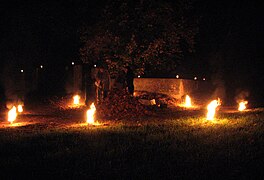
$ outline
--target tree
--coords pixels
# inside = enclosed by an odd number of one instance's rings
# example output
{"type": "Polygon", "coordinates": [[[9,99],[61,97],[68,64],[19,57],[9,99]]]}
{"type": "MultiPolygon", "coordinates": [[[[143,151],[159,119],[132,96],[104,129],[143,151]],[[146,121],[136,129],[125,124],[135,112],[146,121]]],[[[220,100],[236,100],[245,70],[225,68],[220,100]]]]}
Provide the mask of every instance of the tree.
{"type": "Polygon", "coordinates": [[[196,20],[191,14],[192,5],[188,0],[179,0],[175,3],[153,0],[143,0],[137,1],[127,0],[123,1],[119,0],[114,2],[107,3],[98,22],[94,26],[86,27],[82,27],[81,31],[81,40],[84,44],[80,50],[80,56],[83,62],[90,63],[95,63],[99,61],[106,64],[113,76],[121,67],[129,65],[133,66],[138,74],[158,72],[166,72],[174,70],[183,58],[184,52],[191,52],[194,50],[195,36],[198,31],[198,25],[196,20]]]}

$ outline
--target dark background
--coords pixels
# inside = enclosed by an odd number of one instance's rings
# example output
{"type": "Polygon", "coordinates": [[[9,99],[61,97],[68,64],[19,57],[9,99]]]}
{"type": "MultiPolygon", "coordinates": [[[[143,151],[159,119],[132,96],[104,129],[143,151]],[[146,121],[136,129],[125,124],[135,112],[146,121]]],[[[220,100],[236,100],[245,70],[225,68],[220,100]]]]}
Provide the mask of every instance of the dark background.
{"type": "MultiPolygon", "coordinates": [[[[78,29],[84,23],[91,25],[95,23],[106,2],[103,1],[65,0],[61,1],[57,0],[55,1],[10,1],[2,3],[0,8],[0,49],[1,95],[1,99],[4,99],[4,82],[7,78],[4,72],[11,67],[17,70],[23,69],[28,72],[40,65],[44,65],[44,84],[47,94],[55,94],[64,90],[65,76],[65,67],[70,66],[71,62],[79,59],[79,49],[81,45],[79,39],[78,29]]],[[[263,50],[264,44],[263,6],[260,2],[244,0],[239,1],[222,1],[196,0],[194,3],[194,11],[200,18],[200,28],[196,43],[196,49],[195,53],[185,56],[182,65],[186,74],[193,74],[211,81],[218,86],[224,86],[227,103],[232,103],[237,96],[243,92],[249,93],[247,98],[251,101],[251,106],[263,106],[263,77],[262,72],[264,65],[263,61],[264,55],[263,50]]]]}

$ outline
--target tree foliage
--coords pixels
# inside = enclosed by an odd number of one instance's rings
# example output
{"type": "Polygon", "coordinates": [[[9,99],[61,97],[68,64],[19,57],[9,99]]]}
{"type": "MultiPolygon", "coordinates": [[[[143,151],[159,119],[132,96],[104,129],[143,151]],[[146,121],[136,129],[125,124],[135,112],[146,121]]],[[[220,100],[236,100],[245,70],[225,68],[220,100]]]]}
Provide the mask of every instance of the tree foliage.
{"type": "Polygon", "coordinates": [[[80,55],[83,62],[90,63],[95,63],[99,61],[107,65],[112,75],[116,73],[118,69],[131,64],[135,69],[137,73],[142,74],[145,72],[167,72],[175,69],[182,59],[184,52],[191,52],[194,50],[195,36],[198,30],[197,20],[193,16],[191,3],[187,0],[179,0],[173,3],[156,0],[140,0],[136,1],[128,0],[109,2],[102,11],[101,16],[95,25],[88,27],[82,27],[81,31],[81,40],[84,44],[80,50],[80,55]]]}

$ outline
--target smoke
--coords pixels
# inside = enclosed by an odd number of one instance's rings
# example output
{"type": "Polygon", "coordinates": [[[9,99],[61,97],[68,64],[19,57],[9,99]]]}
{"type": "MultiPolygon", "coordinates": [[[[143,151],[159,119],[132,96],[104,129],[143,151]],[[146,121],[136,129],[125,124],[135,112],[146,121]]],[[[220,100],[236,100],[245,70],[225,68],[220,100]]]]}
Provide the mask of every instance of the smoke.
{"type": "Polygon", "coordinates": [[[14,66],[10,64],[6,64],[6,65],[4,68],[1,78],[1,83],[3,84],[5,97],[6,101],[6,106],[9,110],[13,105],[19,104],[17,103],[22,103],[24,102],[25,90],[25,82],[24,73],[20,72],[20,69],[18,69],[14,66]]]}
{"type": "Polygon", "coordinates": [[[235,98],[235,101],[238,103],[243,100],[247,100],[247,98],[248,98],[250,94],[249,91],[245,90],[237,90],[235,98]]]}
{"type": "Polygon", "coordinates": [[[226,92],[225,83],[223,79],[222,78],[221,74],[215,74],[215,76],[213,76],[212,80],[213,86],[214,84],[215,89],[212,96],[214,97],[211,97],[215,99],[217,98],[221,98],[219,99],[224,100],[226,96],[226,92]]]}
{"type": "Polygon", "coordinates": [[[224,60],[224,56],[222,52],[220,51],[212,53],[209,57],[210,59],[210,64],[212,71],[212,76],[211,80],[214,87],[214,91],[212,95],[212,98],[215,99],[220,98],[223,103],[227,102],[226,101],[226,84],[224,76],[225,74],[225,68],[224,64],[225,64],[224,60]]]}

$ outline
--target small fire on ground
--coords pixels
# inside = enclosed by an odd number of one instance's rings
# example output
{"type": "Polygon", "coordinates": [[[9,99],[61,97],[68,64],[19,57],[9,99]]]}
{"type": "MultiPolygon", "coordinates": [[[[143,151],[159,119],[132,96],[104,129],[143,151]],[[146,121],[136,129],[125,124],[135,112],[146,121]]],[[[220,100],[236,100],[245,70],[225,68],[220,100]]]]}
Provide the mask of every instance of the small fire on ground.
{"type": "Polygon", "coordinates": [[[207,115],[207,120],[213,120],[215,115],[216,109],[217,107],[221,105],[221,102],[219,98],[217,99],[219,100],[214,100],[209,103],[207,107],[207,112],[208,110],[207,115]]]}
{"type": "Polygon", "coordinates": [[[96,110],[96,108],[93,102],[90,107],[90,109],[88,109],[86,115],[87,115],[87,119],[86,122],[90,125],[100,125],[100,123],[96,122],[95,122],[94,117],[96,110]]]}
{"type": "Polygon", "coordinates": [[[8,120],[11,124],[16,120],[17,114],[17,109],[14,105],[10,111],[9,109],[8,116],[8,120]]]}
{"type": "Polygon", "coordinates": [[[24,112],[23,111],[23,107],[20,103],[17,108],[17,111],[20,113],[24,112]]]}
{"type": "Polygon", "coordinates": [[[196,108],[198,107],[196,106],[194,106],[192,102],[192,98],[188,95],[186,95],[184,100],[183,101],[179,106],[181,107],[188,108],[193,108],[191,109],[196,108]]]}
{"type": "Polygon", "coordinates": [[[191,99],[189,95],[186,95],[185,102],[184,106],[187,107],[192,107],[191,99]]]}
{"type": "Polygon", "coordinates": [[[80,103],[80,96],[79,95],[75,95],[73,98],[73,104],[75,105],[79,105],[80,103]]]}
{"type": "Polygon", "coordinates": [[[244,111],[246,108],[247,103],[248,105],[248,101],[241,101],[239,104],[238,110],[240,111],[244,111]]]}

